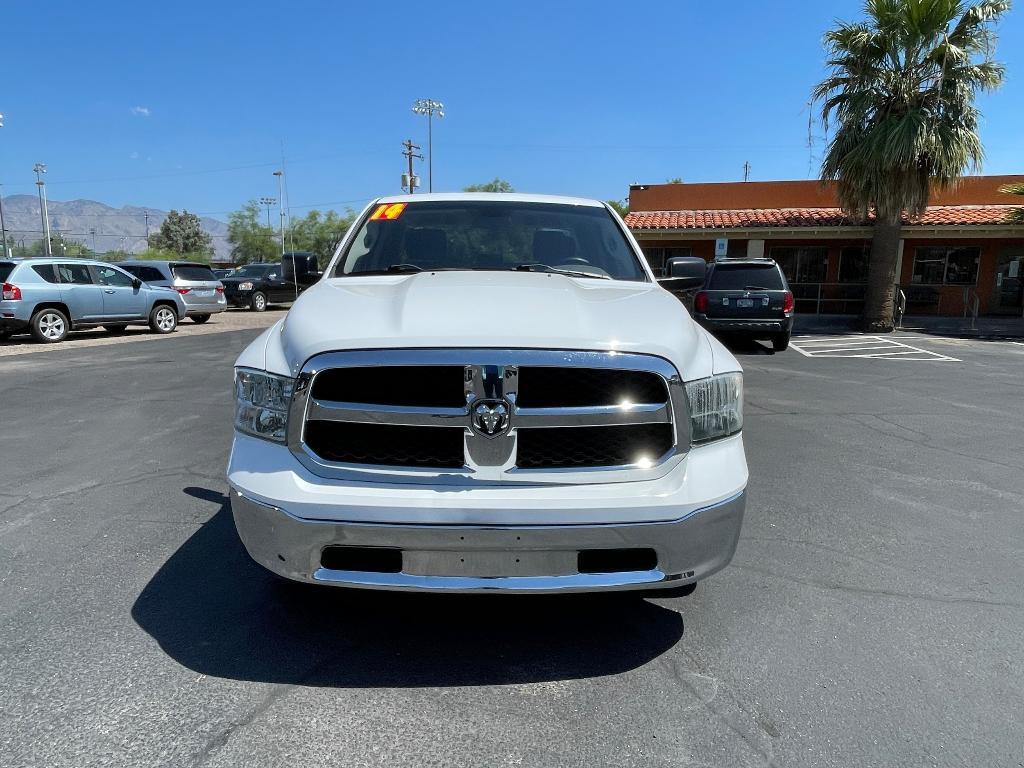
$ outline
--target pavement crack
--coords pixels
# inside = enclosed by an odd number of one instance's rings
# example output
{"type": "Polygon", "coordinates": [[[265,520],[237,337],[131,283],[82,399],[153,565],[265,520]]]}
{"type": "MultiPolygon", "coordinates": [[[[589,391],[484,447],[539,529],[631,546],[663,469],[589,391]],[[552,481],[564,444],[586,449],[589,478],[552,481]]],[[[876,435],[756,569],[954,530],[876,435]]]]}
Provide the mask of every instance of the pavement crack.
{"type": "Polygon", "coordinates": [[[839,583],[798,577],[780,573],[767,569],[735,563],[731,567],[809,586],[855,594],[891,597],[919,601],[953,605],[960,604],[967,604],[992,607],[1000,607],[1024,609],[1024,604],[1008,601],[989,600],[984,598],[954,596],[948,597],[908,592],[860,587],[839,583]]]}

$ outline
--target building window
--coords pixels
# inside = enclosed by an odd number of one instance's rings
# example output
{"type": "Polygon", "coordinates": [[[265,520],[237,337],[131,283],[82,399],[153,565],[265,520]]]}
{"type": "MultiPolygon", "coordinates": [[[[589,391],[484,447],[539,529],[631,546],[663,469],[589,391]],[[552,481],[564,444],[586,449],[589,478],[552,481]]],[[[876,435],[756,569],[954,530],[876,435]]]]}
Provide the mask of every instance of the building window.
{"type": "Polygon", "coordinates": [[[980,258],[980,247],[970,247],[930,246],[917,248],[915,252],[912,279],[912,283],[927,285],[974,285],[977,281],[978,266],[980,258]]]}
{"type": "Polygon", "coordinates": [[[788,281],[792,283],[824,283],[826,278],[828,262],[828,248],[823,246],[779,246],[771,248],[770,255],[780,266],[788,281]]]}
{"type": "Polygon", "coordinates": [[[838,277],[839,283],[863,283],[867,282],[870,251],[870,246],[851,246],[840,249],[839,273],[838,277]]]}
{"type": "Polygon", "coordinates": [[[664,275],[664,270],[668,259],[679,257],[686,257],[691,256],[692,251],[690,247],[650,247],[644,246],[642,250],[651,268],[655,275],[664,275]]]}

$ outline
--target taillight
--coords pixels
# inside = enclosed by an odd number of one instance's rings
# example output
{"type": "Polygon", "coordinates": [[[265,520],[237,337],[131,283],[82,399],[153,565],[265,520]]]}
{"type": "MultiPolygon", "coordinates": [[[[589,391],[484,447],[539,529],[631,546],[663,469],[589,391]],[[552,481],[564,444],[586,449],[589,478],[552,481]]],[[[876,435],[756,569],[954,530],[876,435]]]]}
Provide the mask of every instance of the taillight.
{"type": "Polygon", "coordinates": [[[784,313],[790,313],[794,311],[795,305],[794,294],[790,291],[786,291],[784,295],[783,302],[783,307],[784,313]]]}
{"type": "Polygon", "coordinates": [[[708,293],[701,291],[696,294],[694,298],[694,311],[700,313],[707,313],[709,302],[708,293]]]}
{"type": "Polygon", "coordinates": [[[175,287],[174,290],[183,295],[188,294],[191,290],[191,288],[189,288],[175,287]]]}
{"type": "Polygon", "coordinates": [[[218,293],[223,293],[225,292],[225,288],[223,286],[219,286],[214,289],[218,293]]]}
{"type": "Polygon", "coordinates": [[[21,291],[18,286],[5,282],[2,287],[2,299],[11,301],[22,300],[22,295],[21,291]]]}

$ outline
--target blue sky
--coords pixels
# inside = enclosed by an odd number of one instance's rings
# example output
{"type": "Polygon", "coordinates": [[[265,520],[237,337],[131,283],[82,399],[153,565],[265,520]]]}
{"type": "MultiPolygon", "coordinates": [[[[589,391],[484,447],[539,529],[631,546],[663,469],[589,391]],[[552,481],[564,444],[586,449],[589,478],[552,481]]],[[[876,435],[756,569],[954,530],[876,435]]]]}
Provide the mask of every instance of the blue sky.
{"type": "MultiPolygon", "coordinates": [[[[185,0],[174,3],[49,1],[9,3],[3,13],[3,85],[0,91],[0,179],[5,195],[34,192],[32,163],[45,161],[51,199],[91,198],[111,204],[185,208],[221,218],[248,199],[277,193],[273,172],[285,150],[292,209],[360,207],[367,198],[397,191],[404,161],[399,144],[408,137],[426,146],[426,123],[409,110],[414,98],[429,97],[445,102],[447,115],[434,128],[434,190],[451,190],[501,175],[519,190],[623,199],[631,182],[657,183],[678,175],[688,181],[738,180],[748,160],[755,180],[813,177],[822,145],[807,149],[807,94],[822,73],[821,35],[836,18],[856,18],[861,8],[857,0],[707,3],[694,0],[624,2],[402,2],[202,3],[185,0]]],[[[1002,91],[982,98],[987,173],[1024,173],[1024,7],[1012,11],[1001,26],[998,57],[1009,66],[1002,91]]]]}

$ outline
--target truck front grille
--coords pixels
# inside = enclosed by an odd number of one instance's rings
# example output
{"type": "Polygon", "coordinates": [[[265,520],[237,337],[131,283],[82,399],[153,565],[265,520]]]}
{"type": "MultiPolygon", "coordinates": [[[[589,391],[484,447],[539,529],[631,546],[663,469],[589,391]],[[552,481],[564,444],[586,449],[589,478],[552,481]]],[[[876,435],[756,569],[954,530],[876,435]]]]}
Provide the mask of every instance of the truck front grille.
{"type": "Polygon", "coordinates": [[[663,462],[689,443],[688,433],[680,440],[677,413],[685,405],[678,373],[662,359],[630,354],[519,350],[461,350],[453,349],[326,353],[311,360],[298,379],[291,415],[290,447],[301,460],[308,453],[317,459],[316,467],[381,467],[464,472],[536,472],[545,470],[646,469],[663,462]]]}

